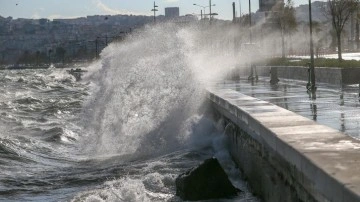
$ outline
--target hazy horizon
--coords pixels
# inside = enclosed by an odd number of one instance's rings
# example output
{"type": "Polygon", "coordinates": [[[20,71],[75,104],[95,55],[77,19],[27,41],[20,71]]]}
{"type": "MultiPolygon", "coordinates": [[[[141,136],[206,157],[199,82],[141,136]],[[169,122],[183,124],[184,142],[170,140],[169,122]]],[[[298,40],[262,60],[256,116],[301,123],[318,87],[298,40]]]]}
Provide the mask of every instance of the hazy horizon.
{"type": "MultiPolygon", "coordinates": [[[[7,17],[12,17],[15,19],[21,18],[34,19],[46,18],[51,20],[59,18],[66,19],[90,16],[95,15],[141,15],[150,16],[154,14],[151,12],[154,2],[152,1],[140,0],[134,0],[130,1],[126,0],[79,0],[75,1],[65,0],[34,0],[30,1],[22,0],[1,0],[0,16],[7,17]]],[[[209,1],[205,0],[163,0],[155,2],[159,10],[156,15],[164,15],[164,11],[165,7],[180,7],[180,15],[192,14],[199,15],[201,10],[204,10],[202,6],[206,6],[205,13],[209,13],[209,1]],[[196,6],[192,4],[202,5],[200,6],[196,6]]],[[[249,0],[212,0],[211,4],[216,4],[216,6],[212,7],[212,11],[219,14],[216,18],[227,20],[232,19],[232,2],[236,2],[236,10],[238,17],[240,8],[241,6],[241,13],[245,14],[249,12],[248,4],[249,0]]],[[[254,12],[259,8],[259,0],[252,0],[251,11],[254,12]]],[[[308,4],[308,0],[294,0],[294,5],[298,6],[302,4],[308,4]]]]}

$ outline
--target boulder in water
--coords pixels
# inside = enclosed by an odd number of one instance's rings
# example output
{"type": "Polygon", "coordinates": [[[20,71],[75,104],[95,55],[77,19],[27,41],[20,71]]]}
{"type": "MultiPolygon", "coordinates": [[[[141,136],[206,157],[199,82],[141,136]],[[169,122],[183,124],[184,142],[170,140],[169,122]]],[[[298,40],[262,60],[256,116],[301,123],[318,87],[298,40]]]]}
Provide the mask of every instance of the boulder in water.
{"type": "Polygon", "coordinates": [[[216,158],[212,158],[206,160],[196,168],[193,168],[186,172],[180,175],[176,179],[176,195],[177,195],[184,200],[191,200],[189,201],[202,200],[225,198],[232,197],[236,196],[239,190],[233,186],[216,158]]]}
{"type": "Polygon", "coordinates": [[[21,76],[18,80],[18,82],[24,82],[24,80],[21,76]]]}

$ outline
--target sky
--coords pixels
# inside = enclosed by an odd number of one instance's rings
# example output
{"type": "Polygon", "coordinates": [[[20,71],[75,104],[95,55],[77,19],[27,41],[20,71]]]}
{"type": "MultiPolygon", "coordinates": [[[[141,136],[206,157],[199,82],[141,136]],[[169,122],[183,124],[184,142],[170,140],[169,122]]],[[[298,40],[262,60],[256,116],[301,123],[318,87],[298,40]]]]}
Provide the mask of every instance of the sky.
{"type": "MultiPolygon", "coordinates": [[[[0,16],[18,18],[31,18],[35,19],[42,18],[54,19],[59,18],[69,18],[84,17],[90,15],[114,15],[118,14],[147,15],[152,15],[151,10],[155,0],[0,0],[0,16]]],[[[157,15],[164,15],[164,11],[165,7],[180,7],[180,15],[193,14],[200,14],[200,10],[204,10],[201,6],[208,6],[210,0],[156,0],[156,4],[158,7],[157,15]],[[192,4],[200,5],[199,7],[192,4]]],[[[212,12],[218,13],[218,18],[223,19],[232,19],[232,2],[236,3],[237,14],[239,15],[240,6],[241,4],[241,13],[244,14],[249,12],[248,4],[249,0],[211,0],[211,4],[216,4],[212,8],[212,12]]],[[[259,6],[259,0],[251,0],[251,8],[252,12],[256,11],[259,6]]],[[[293,0],[295,5],[308,4],[309,0],[293,0]]],[[[206,8],[206,13],[210,12],[208,7],[206,8]]]]}

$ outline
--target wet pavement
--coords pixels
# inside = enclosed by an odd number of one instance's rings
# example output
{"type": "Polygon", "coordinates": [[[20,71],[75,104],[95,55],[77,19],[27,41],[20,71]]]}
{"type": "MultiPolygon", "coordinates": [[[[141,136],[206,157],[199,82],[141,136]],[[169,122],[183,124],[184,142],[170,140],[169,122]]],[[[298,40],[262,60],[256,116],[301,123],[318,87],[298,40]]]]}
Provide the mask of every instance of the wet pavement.
{"type": "Polygon", "coordinates": [[[338,86],[321,83],[317,83],[317,89],[315,93],[308,93],[306,90],[306,82],[293,80],[282,80],[276,85],[270,85],[269,78],[261,78],[257,81],[250,81],[244,78],[237,81],[226,81],[219,86],[222,88],[232,89],[242,93],[274,104],[303,116],[340,131],[360,140],[360,113],[359,90],[359,85],[338,86]]]}

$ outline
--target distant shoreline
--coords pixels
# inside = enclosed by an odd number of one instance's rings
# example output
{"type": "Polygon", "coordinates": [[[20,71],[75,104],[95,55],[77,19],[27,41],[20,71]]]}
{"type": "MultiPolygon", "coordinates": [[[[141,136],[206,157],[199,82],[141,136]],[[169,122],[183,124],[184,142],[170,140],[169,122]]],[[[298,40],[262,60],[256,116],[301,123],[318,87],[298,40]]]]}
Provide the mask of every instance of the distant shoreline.
{"type": "Polygon", "coordinates": [[[38,65],[22,64],[6,65],[2,65],[0,66],[0,70],[15,70],[32,69],[40,69],[59,68],[75,68],[79,66],[83,67],[81,68],[88,66],[84,64],[88,64],[92,62],[90,61],[85,61],[83,62],[78,62],[62,64],[63,63],[57,64],[42,64],[38,65]]]}

